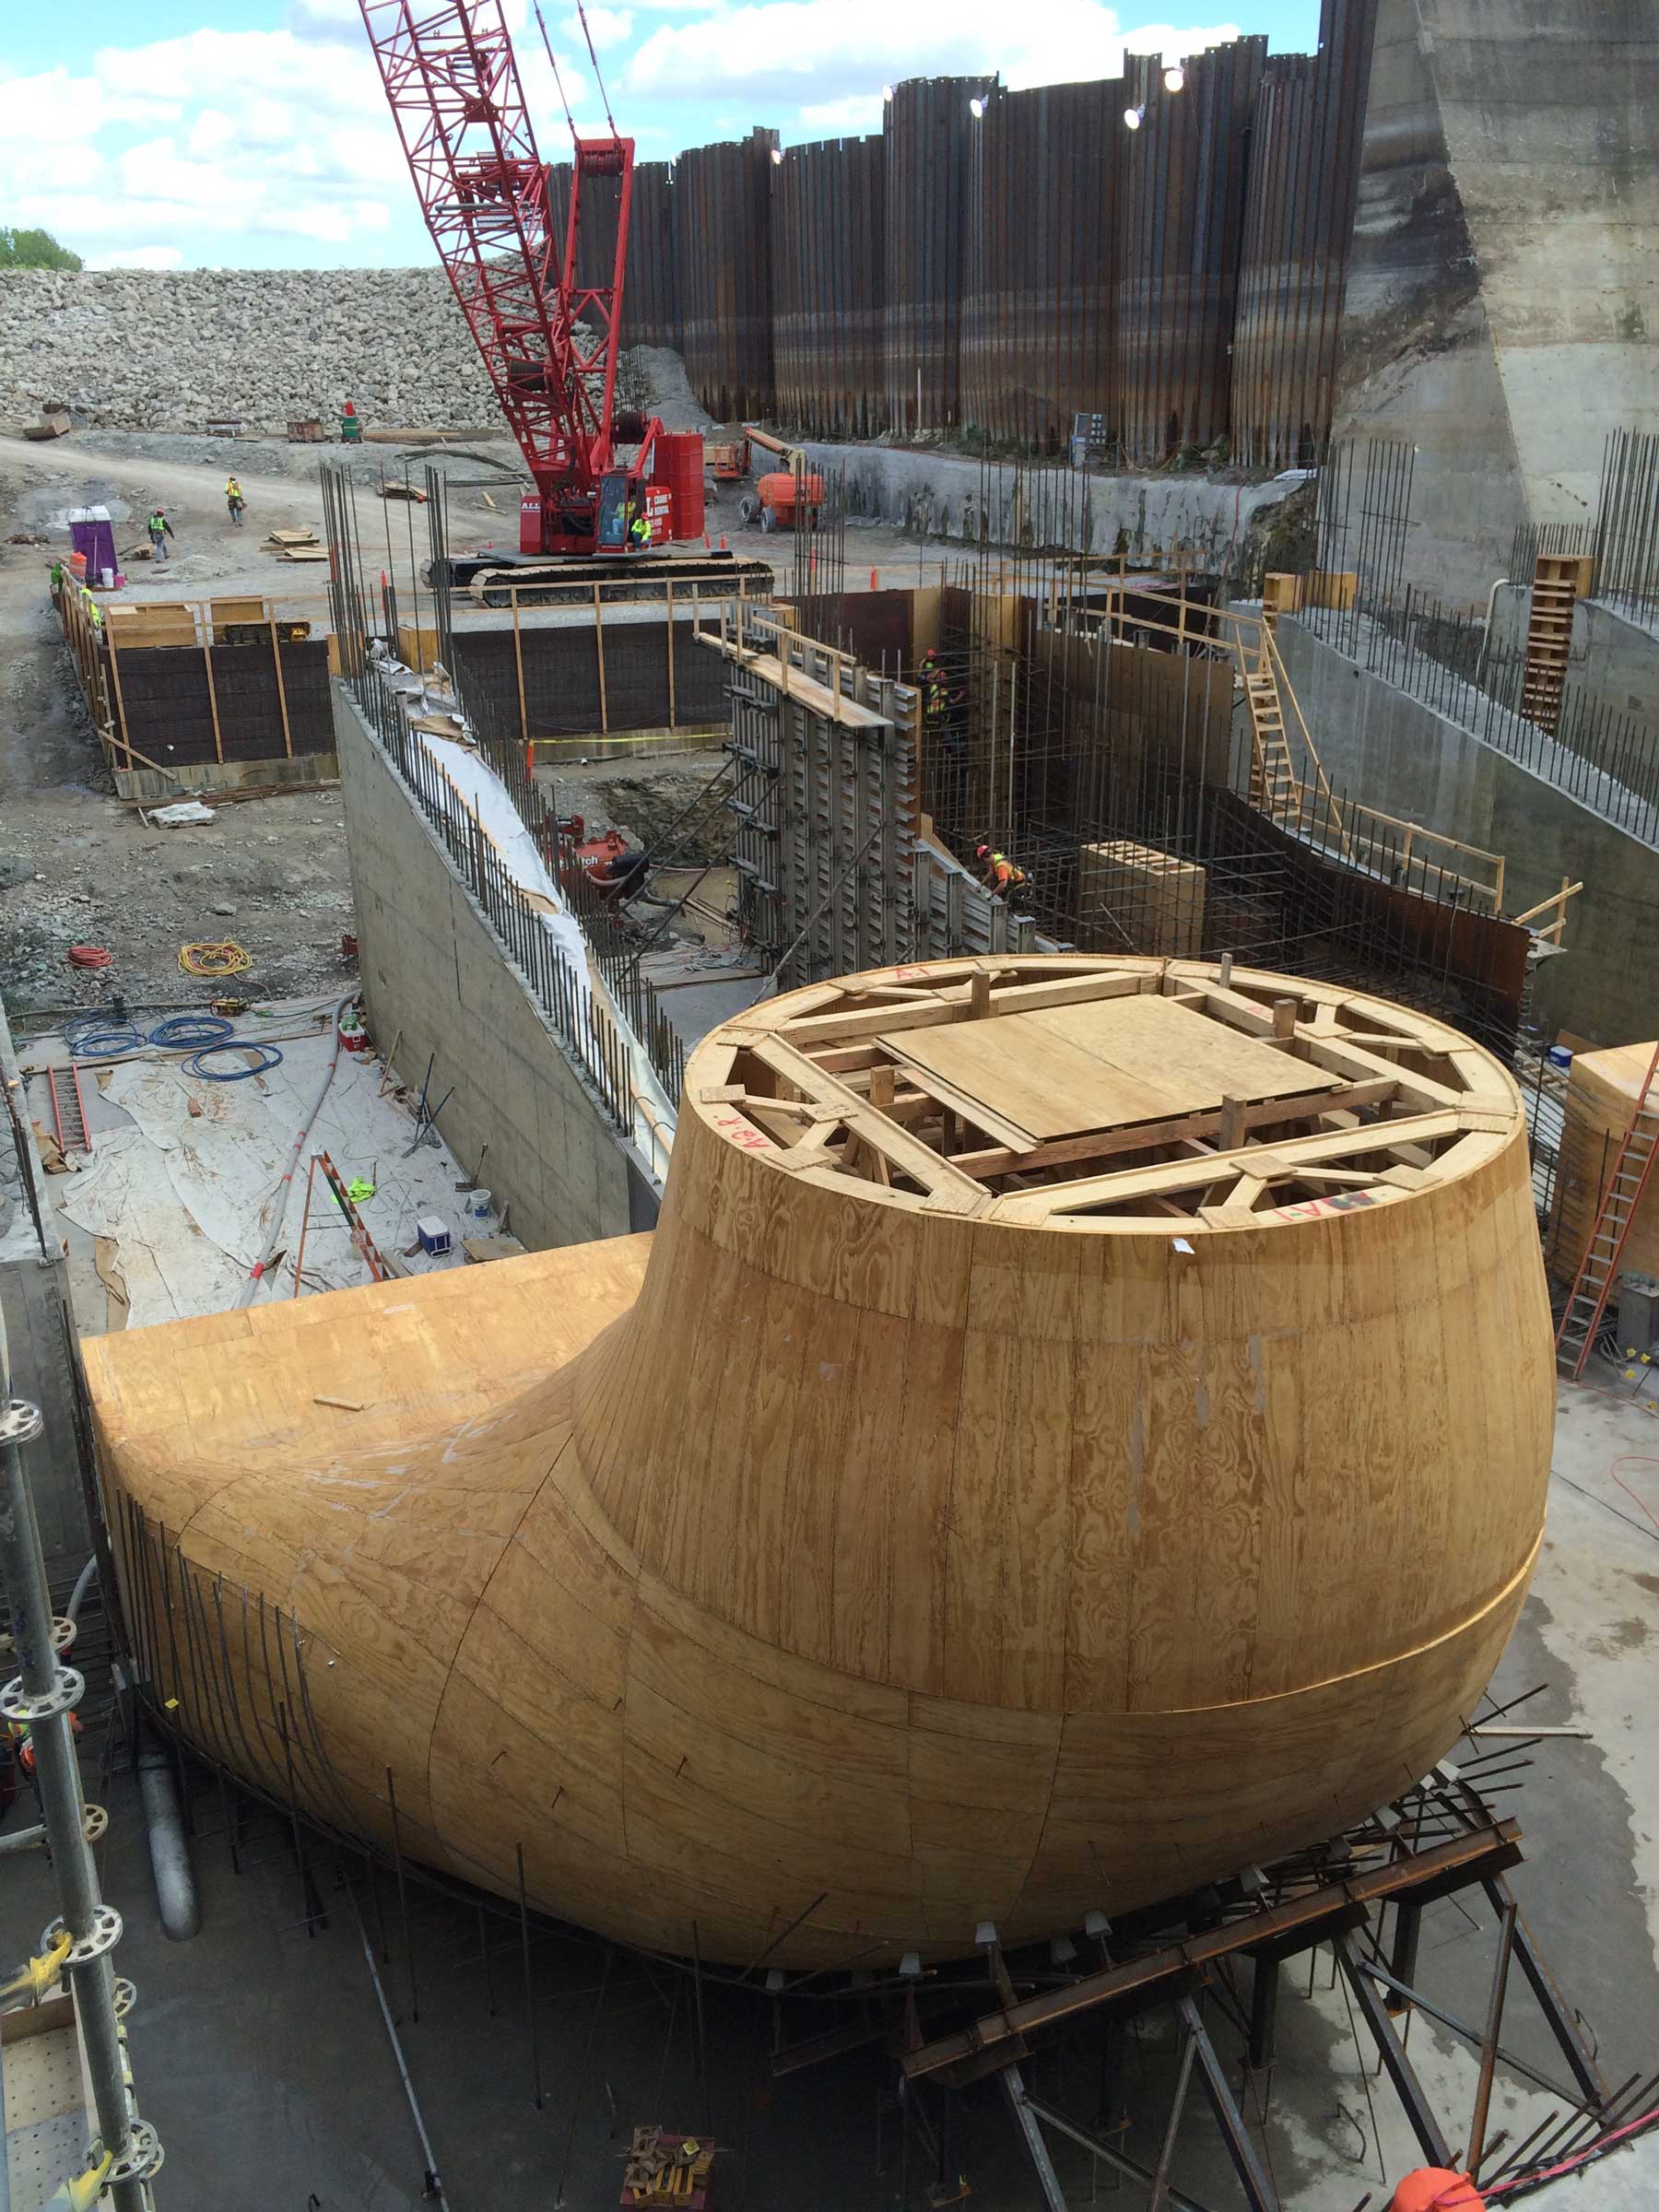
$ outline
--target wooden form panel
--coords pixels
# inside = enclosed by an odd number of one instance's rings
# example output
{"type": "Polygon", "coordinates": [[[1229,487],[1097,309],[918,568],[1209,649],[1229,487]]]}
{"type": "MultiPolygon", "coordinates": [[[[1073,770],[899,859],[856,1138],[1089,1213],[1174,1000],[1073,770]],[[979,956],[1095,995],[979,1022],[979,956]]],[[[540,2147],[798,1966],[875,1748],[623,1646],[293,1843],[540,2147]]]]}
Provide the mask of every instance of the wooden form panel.
{"type": "Polygon", "coordinates": [[[985,1916],[1014,1938],[1045,1936],[1335,1832],[1440,1757],[1486,1682],[1524,1596],[1540,1532],[1554,1389],[1519,1097],[1498,1065],[1440,1025],[1338,989],[1197,964],[1053,958],[890,970],[767,1001],[694,1054],[663,1219],[655,1235],[90,1341],[87,1359],[132,1608],[152,1687],[204,1750],[347,1831],[400,1848],[513,1896],[521,1851],[532,1901],[636,1943],[800,1966],[962,1952],[985,1916]],[[1009,1110],[1035,1022],[1060,1037],[1116,1039],[1082,1136],[992,1143],[957,1062],[941,1100],[906,1079],[969,1039],[981,1088],[1009,1110]]]}

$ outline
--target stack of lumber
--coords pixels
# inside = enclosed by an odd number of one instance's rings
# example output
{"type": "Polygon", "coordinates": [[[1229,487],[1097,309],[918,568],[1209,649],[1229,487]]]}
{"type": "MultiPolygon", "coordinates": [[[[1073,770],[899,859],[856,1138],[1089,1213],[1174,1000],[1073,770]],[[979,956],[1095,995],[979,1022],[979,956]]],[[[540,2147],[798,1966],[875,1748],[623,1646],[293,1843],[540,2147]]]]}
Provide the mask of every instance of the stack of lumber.
{"type": "Polygon", "coordinates": [[[326,547],[319,544],[314,532],[309,529],[273,529],[265,541],[265,548],[289,561],[320,561],[328,559],[326,547]]]}

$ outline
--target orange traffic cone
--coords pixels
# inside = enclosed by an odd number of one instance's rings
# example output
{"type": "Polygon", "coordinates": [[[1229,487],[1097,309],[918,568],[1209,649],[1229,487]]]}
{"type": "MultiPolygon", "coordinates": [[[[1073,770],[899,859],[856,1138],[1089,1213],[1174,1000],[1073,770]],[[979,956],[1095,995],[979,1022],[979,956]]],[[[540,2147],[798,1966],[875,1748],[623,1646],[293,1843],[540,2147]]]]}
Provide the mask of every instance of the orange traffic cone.
{"type": "Polygon", "coordinates": [[[724,550],[728,550],[727,538],[724,532],[721,540],[720,549],[724,550]]]}
{"type": "Polygon", "coordinates": [[[873,594],[878,590],[878,573],[876,567],[871,567],[869,589],[873,594]]]}

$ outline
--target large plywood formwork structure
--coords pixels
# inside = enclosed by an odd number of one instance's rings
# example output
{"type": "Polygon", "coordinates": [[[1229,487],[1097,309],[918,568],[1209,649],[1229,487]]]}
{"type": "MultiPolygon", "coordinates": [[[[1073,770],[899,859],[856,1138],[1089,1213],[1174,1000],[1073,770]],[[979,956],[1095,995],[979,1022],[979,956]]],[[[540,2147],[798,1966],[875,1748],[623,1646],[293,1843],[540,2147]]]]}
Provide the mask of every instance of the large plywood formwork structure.
{"type": "Polygon", "coordinates": [[[1488,1680],[1518,1612],[1540,1541],[1553,1406],[1549,1320],[1534,1225],[1522,1102],[1507,1073],[1453,1030],[1378,998],[1212,963],[1055,956],[890,968],[767,1001],[712,1035],[691,1058],[665,1205],[654,1235],[89,1341],[87,1360],[135,1634],[149,1694],[207,1754],[332,1825],[506,1894],[602,1930],[673,1951],[810,1967],[962,1954],[988,1918],[1007,1943],[1050,1936],[1324,1839],[1410,1784],[1447,1749],[1488,1680]]]}

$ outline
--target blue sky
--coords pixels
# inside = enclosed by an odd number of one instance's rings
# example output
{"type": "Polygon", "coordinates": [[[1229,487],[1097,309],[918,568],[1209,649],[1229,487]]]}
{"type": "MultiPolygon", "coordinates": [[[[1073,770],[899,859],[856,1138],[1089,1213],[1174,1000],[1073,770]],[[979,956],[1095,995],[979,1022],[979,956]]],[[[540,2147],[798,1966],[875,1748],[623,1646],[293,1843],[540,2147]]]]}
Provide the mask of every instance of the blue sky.
{"type": "MultiPolygon", "coordinates": [[[[12,0],[0,60],[0,222],[42,223],[93,263],[155,266],[391,266],[431,258],[353,0],[84,0],[70,15],[12,0]]],[[[882,86],[908,76],[995,70],[1013,87],[1116,73],[1124,47],[1180,53],[1240,29],[1266,33],[1276,50],[1311,50],[1317,35],[1318,0],[1247,0],[1236,15],[1220,5],[1095,0],[603,0],[588,13],[618,126],[636,138],[640,159],[670,158],[685,147],[774,124],[789,142],[879,128],[882,86]]],[[[545,156],[559,159],[566,134],[527,0],[505,0],[545,156]]],[[[571,0],[541,0],[580,125],[602,120],[571,0]]]]}

